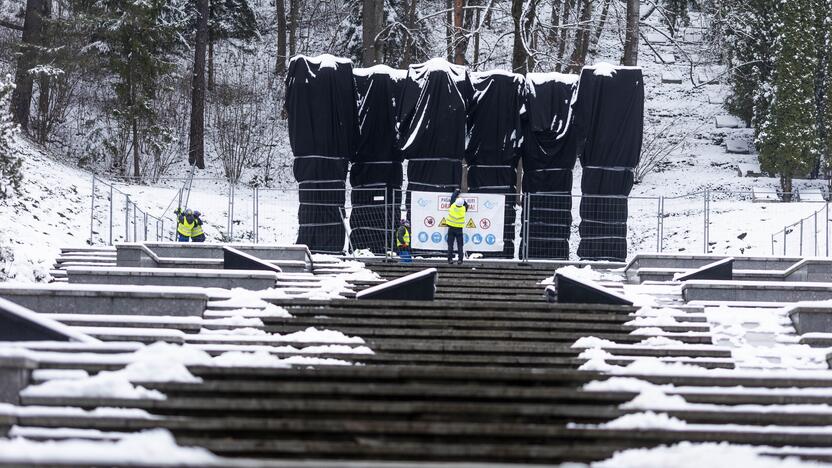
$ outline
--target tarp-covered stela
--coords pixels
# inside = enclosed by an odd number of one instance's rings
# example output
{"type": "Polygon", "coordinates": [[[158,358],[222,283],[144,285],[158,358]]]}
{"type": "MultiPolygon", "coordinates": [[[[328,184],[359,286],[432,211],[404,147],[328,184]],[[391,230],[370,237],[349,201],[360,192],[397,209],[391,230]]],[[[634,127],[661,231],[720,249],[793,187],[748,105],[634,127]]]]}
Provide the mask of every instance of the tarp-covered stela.
{"type": "Polygon", "coordinates": [[[643,123],[644,86],[640,69],[602,64],[585,68],[580,76],[557,73],[530,73],[524,76],[502,71],[470,73],[467,68],[437,58],[399,71],[383,65],[353,70],[350,60],[326,55],[312,58],[301,56],[291,59],[287,79],[286,104],[291,147],[294,154],[294,174],[300,189],[298,242],[317,252],[342,252],[346,243],[343,215],[350,214],[350,247],[381,253],[388,249],[402,208],[408,206],[410,197],[400,200],[405,179],[408,191],[451,193],[462,185],[465,163],[467,170],[467,191],[506,195],[503,257],[515,254],[515,200],[524,201],[528,223],[523,223],[521,252],[531,258],[570,258],[573,170],[578,156],[583,166],[579,257],[586,259],[622,260],[626,257],[627,199],[633,184],[633,170],[640,157],[643,123]],[[346,176],[349,171],[352,208],[345,211],[346,176]],[[514,198],[521,166],[523,199],[514,198]]]}
{"type": "Polygon", "coordinates": [[[350,171],[352,211],[350,218],[350,241],[353,249],[368,249],[375,253],[384,253],[388,229],[394,229],[397,218],[389,213],[387,207],[392,206],[394,197],[400,200],[402,180],[402,155],[398,146],[396,125],[397,119],[397,108],[406,72],[381,65],[353,70],[357,96],[359,135],[357,149],[350,171]]]}
{"type": "Polygon", "coordinates": [[[584,68],[581,75],[576,110],[575,130],[579,139],[579,149],[583,172],[581,184],[583,194],[580,211],[582,219],[580,229],[581,239],[577,255],[583,259],[624,261],[627,254],[627,199],[633,184],[633,170],[639,161],[643,133],[644,85],[641,69],[631,67],[597,66],[584,68]]]}
{"type": "MultiPolygon", "coordinates": [[[[516,193],[517,175],[516,170],[520,155],[519,149],[522,139],[521,110],[524,104],[525,88],[524,76],[497,70],[487,72],[471,73],[471,80],[474,92],[468,115],[468,143],[465,153],[465,158],[468,168],[468,187],[471,192],[512,195],[516,193]]],[[[515,203],[509,202],[505,204],[504,249],[500,256],[514,256],[515,220],[515,203]]]]}
{"type": "Polygon", "coordinates": [[[315,57],[296,56],[291,60],[287,75],[286,102],[290,142],[295,158],[293,167],[295,177],[299,184],[299,230],[297,243],[308,245],[313,251],[326,252],[343,252],[345,232],[340,213],[345,201],[345,183],[349,162],[355,154],[358,141],[358,132],[352,66],[350,60],[337,58],[328,54],[315,57]]]}
{"type": "Polygon", "coordinates": [[[524,120],[523,161],[523,191],[531,194],[528,205],[529,214],[528,231],[522,233],[528,244],[529,257],[567,259],[569,255],[569,241],[572,219],[571,210],[572,173],[577,155],[573,125],[575,92],[579,76],[556,73],[532,73],[527,76],[527,90],[524,120]]]}
{"type": "Polygon", "coordinates": [[[427,62],[409,67],[402,94],[401,105],[398,109],[400,144],[404,159],[408,159],[408,189],[415,190],[449,192],[459,187],[462,175],[462,161],[465,153],[467,112],[473,95],[473,91],[467,68],[449,63],[442,59],[433,59],[427,62]]]}

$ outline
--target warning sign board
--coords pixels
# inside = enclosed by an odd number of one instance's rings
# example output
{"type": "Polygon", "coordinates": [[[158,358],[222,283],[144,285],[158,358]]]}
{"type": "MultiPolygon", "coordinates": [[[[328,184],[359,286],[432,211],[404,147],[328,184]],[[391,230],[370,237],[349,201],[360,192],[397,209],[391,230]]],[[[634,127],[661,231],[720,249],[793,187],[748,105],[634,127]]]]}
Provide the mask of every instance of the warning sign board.
{"type": "MultiPolygon", "coordinates": [[[[503,251],[503,232],[505,208],[505,195],[468,193],[461,195],[468,204],[464,233],[464,244],[466,251],[475,252],[503,251]]],[[[416,249],[445,251],[447,247],[447,233],[448,227],[446,219],[450,202],[450,193],[420,192],[412,192],[410,210],[413,220],[423,220],[412,225],[412,247],[416,249]]]]}

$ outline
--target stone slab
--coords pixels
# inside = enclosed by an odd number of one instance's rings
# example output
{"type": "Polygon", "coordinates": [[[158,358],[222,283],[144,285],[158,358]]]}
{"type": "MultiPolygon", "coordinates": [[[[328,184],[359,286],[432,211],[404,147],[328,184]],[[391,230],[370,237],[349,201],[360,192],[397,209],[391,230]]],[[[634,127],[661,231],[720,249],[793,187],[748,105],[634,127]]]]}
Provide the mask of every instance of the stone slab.
{"type": "Polygon", "coordinates": [[[53,284],[22,287],[18,286],[0,285],[0,297],[37,312],[50,313],[103,314],[152,315],[201,316],[207,306],[209,296],[200,288],[157,286],[125,286],[103,285],[61,284],[53,284]]]}
{"type": "Polygon", "coordinates": [[[227,289],[240,288],[252,290],[261,290],[274,287],[277,282],[278,276],[275,272],[240,270],[151,268],[96,267],[71,267],[66,269],[68,279],[70,283],[87,284],[116,284],[174,286],[217,288],[227,289]]]}

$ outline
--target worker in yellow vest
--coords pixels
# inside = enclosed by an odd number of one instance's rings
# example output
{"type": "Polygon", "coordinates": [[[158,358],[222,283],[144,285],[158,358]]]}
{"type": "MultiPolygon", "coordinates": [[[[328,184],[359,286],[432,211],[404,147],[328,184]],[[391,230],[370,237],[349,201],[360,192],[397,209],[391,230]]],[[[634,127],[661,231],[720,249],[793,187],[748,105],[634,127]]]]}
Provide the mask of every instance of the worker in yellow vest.
{"type": "Polygon", "coordinates": [[[196,222],[192,210],[188,209],[183,211],[180,207],[175,210],[177,217],[177,240],[180,242],[190,242],[196,222]]]}
{"type": "Polygon", "coordinates": [[[205,242],[206,238],[203,229],[203,222],[201,219],[201,214],[198,210],[193,212],[194,220],[194,226],[191,233],[191,242],[205,242]]]}
{"type": "Polygon", "coordinates": [[[468,208],[468,204],[460,195],[459,190],[455,190],[451,198],[446,222],[448,226],[447,240],[448,244],[448,263],[453,264],[453,246],[456,241],[458,253],[458,264],[463,264],[464,252],[463,244],[464,242],[463,229],[465,225],[465,218],[468,208]]]}
{"type": "Polygon", "coordinates": [[[410,222],[406,219],[401,219],[399,227],[396,232],[396,245],[400,260],[401,263],[411,263],[412,261],[411,249],[410,222]]]}

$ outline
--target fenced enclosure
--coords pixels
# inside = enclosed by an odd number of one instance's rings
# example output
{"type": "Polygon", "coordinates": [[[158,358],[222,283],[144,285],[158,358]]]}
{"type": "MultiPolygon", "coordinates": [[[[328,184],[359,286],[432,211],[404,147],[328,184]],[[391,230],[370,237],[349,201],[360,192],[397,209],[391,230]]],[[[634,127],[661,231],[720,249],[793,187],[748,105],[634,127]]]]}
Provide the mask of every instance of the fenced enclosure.
{"type": "MultiPolygon", "coordinates": [[[[596,253],[620,251],[623,242],[627,255],[643,252],[800,255],[805,256],[828,256],[830,247],[830,212],[826,201],[778,202],[776,196],[761,198],[759,193],[708,190],[673,197],[651,196],[610,197],[560,193],[506,194],[506,216],[505,243],[511,245],[502,257],[525,259],[579,258],[579,247],[588,230],[580,227],[585,215],[593,216],[596,253]]],[[[175,207],[190,207],[202,210],[207,240],[279,244],[294,244],[299,237],[298,210],[303,190],[296,188],[254,188],[231,184],[226,179],[194,179],[193,191],[186,191],[182,179],[169,179],[156,186],[141,186],[113,183],[94,176],[91,207],[89,244],[110,245],[116,242],[151,241],[171,241],[176,239],[175,207]]],[[[343,252],[361,255],[387,255],[396,249],[395,232],[401,218],[408,214],[409,191],[371,187],[345,188],[343,205],[320,202],[330,208],[337,205],[345,232],[343,252]]],[[[304,202],[313,207],[318,201],[304,202]]],[[[427,254],[442,256],[438,251],[427,254]]]]}

